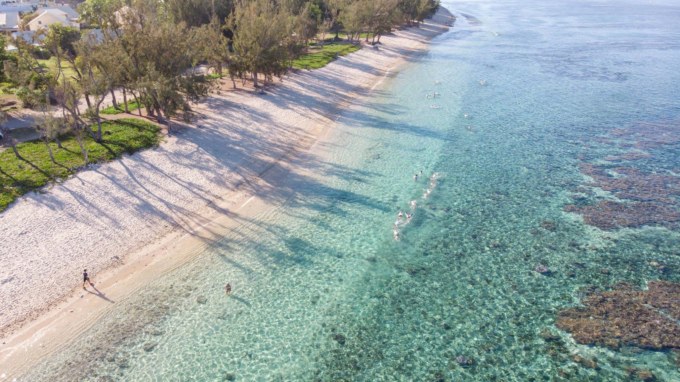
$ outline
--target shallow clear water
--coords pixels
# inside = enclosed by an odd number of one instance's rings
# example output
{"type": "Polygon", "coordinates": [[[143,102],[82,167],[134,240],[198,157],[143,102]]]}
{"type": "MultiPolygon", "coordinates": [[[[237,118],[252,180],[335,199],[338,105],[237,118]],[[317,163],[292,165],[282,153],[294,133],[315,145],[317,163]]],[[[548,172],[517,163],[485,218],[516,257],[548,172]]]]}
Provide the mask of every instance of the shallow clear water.
{"type": "MultiPolygon", "coordinates": [[[[674,354],[624,348],[619,351],[579,345],[553,326],[558,310],[577,305],[586,287],[607,288],[623,280],[642,287],[647,280],[680,280],[680,231],[677,225],[663,224],[605,230],[586,224],[579,214],[564,212],[565,205],[617,198],[589,184],[579,167],[582,163],[607,164],[606,157],[631,151],[610,133],[616,128],[631,129],[641,122],[674,124],[673,134],[679,135],[680,105],[680,6],[672,2],[510,1],[462,1],[445,5],[459,18],[453,30],[435,39],[428,54],[418,58],[367,101],[353,107],[340,118],[329,158],[304,156],[296,165],[315,168],[320,177],[292,176],[290,187],[280,191],[281,207],[243,225],[220,241],[206,246],[197,260],[156,281],[115,308],[72,346],[38,366],[25,380],[128,380],[132,381],[315,380],[615,381],[627,379],[626,367],[651,369],[660,381],[680,380],[674,354]],[[411,222],[399,226],[400,241],[393,240],[393,225],[398,211],[410,212],[410,200],[418,201],[411,222]],[[588,369],[573,361],[574,354],[597,359],[599,369],[588,369]],[[563,342],[547,342],[539,334],[545,328],[561,335],[563,342]],[[553,274],[546,276],[533,271],[537,264],[547,265],[553,274]],[[232,296],[226,298],[222,288],[227,280],[235,287],[232,296]],[[459,355],[475,360],[470,367],[459,366],[459,355]],[[434,173],[440,176],[432,187],[427,178],[434,173]],[[649,262],[664,263],[663,272],[649,262]],[[424,171],[416,182],[413,174],[424,171]]],[[[680,176],[680,143],[647,146],[648,157],[627,164],[645,172],[680,176]]]]}

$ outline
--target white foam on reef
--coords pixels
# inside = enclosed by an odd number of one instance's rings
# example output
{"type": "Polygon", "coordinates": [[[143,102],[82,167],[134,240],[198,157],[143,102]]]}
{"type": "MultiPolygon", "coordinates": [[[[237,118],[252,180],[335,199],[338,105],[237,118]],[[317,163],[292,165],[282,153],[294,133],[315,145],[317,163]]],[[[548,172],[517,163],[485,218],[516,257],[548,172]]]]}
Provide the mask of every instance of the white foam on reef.
{"type": "MultiPolygon", "coordinates": [[[[411,213],[404,213],[400,210],[397,215],[397,219],[393,226],[393,237],[395,241],[399,241],[401,237],[400,231],[411,222],[415,215],[418,205],[417,200],[412,200],[409,202],[409,206],[411,213]]],[[[428,188],[426,188],[422,196],[423,199],[428,199],[437,186],[438,180],[442,178],[442,174],[438,172],[434,172],[428,179],[428,188]]]]}

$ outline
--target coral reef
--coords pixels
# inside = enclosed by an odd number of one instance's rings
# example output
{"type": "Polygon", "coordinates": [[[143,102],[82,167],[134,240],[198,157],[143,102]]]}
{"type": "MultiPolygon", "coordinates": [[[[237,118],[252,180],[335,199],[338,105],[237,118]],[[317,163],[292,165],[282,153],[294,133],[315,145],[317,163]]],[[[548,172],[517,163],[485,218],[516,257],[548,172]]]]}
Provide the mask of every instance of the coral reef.
{"type": "Polygon", "coordinates": [[[576,363],[586,368],[593,369],[598,369],[599,367],[596,359],[592,359],[581,356],[581,355],[576,354],[572,356],[572,360],[576,363]]]}
{"type": "Polygon", "coordinates": [[[660,123],[639,123],[627,128],[618,128],[611,131],[608,137],[601,137],[603,143],[627,150],[623,153],[604,157],[604,164],[595,158],[589,158],[596,163],[588,162],[588,156],[581,154],[579,168],[582,174],[589,176],[592,180],[576,188],[577,193],[573,197],[575,204],[565,205],[565,211],[578,213],[583,216],[585,223],[606,230],[612,230],[625,227],[638,227],[648,225],[655,225],[674,228],[680,220],[680,175],[671,169],[661,172],[646,172],[634,167],[622,166],[614,167],[614,162],[630,162],[653,158],[653,153],[649,151],[663,146],[680,144],[680,123],[676,121],[660,123]],[[612,198],[598,200],[592,190],[597,188],[608,192],[612,198]]]}
{"type": "Polygon", "coordinates": [[[653,281],[648,283],[648,289],[639,291],[626,284],[621,284],[611,291],[594,293],[585,298],[583,302],[584,306],[566,309],[558,314],[556,326],[570,333],[578,343],[597,345],[616,349],[622,346],[632,346],[655,350],[680,349],[680,297],[680,283],[664,281],[653,281]]]}
{"type": "Polygon", "coordinates": [[[677,196],[680,196],[680,177],[668,175],[650,174],[645,174],[635,168],[625,167],[618,167],[611,170],[619,177],[592,175],[595,179],[595,186],[599,187],[604,190],[612,192],[617,198],[638,201],[653,201],[666,204],[675,204],[677,196]]]}
{"type": "Polygon", "coordinates": [[[455,359],[458,364],[463,367],[469,367],[474,365],[476,361],[472,358],[464,355],[460,355],[455,358],[455,359]]]}
{"type": "Polygon", "coordinates": [[[650,202],[638,202],[626,203],[610,201],[601,201],[593,205],[580,206],[574,205],[569,205],[565,206],[565,211],[578,213],[583,216],[585,223],[606,230],[610,230],[623,227],[638,227],[646,225],[668,225],[672,223],[680,221],[680,212],[672,208],[654,203],[650,202]]]}
{"type": "Polygon", "coordinates": [[[546,265],[542,264],[538,264],[534,267],[534,271],[541,274],[545,275],[549,275],[551,272],[550,270],[546,265]]]}

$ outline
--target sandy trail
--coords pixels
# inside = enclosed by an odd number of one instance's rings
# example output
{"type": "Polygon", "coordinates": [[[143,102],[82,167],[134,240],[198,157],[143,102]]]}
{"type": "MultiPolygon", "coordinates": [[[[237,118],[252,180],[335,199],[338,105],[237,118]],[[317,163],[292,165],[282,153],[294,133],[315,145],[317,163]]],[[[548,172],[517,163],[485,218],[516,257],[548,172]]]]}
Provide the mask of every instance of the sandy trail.
{"type": "MultiPolygon", "coordinates": [[[[61,183],[23,197],[0,215],[0,326],[0,380],[19,374],[42,356],[54,351],[94,322],[114,303],[155,277],[181,265],[197,254],[200,248],[251,217],[284,202],[287,163],[298,154],[307,151],[324,136],[346,106],[366,95],[410,57],[426,49],[428,40],[448,29],[454,18],[444,9],[419,28],[410,28],[382,37],[379,50],[368,47],[335,61],[323,69],[293,73],[261,95],[247,90],[222,90],[195,106],[199,119],[168,136],[160,146],[110,163],[94,166],[61,183]],[[86,267],[98,286],[96,293],[84,293],[81,288],[81,274],[86,267]]],[[[309,163],[310,169],[322,164],[309,163]]],[[[232,88],[225,80],[224,89],[232,88]]]]}

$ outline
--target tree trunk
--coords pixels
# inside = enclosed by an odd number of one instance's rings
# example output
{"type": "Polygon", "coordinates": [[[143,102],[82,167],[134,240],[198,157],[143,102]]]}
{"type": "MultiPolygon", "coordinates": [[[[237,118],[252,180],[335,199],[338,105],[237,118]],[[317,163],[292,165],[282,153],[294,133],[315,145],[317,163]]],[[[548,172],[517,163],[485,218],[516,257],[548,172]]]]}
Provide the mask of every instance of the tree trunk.
{"type": "Polygon", "coordinates": [[[56,164],[55,158],[54,157],[53,152],[50,145],[49,144],[49,140],[45,138],[43,140],[48,152],[48,154],[52,162],[56,164]]]}
{"type": "Polygon", "coordinates": [[[99,143],[103,142],[102,141],[102,122],[100,117],[98,113],[97,113],[96,117],[97,123],[97,137],[96,141],[99,143]]]}
{"type": "Polygon", "coordinates": [[[122,90],[123,94],[124,108],[125,113],[129,113],[129,110],[127,98],[126,90],[123,86],[122,90]]]}
{"type": "Polygon", "coordinates": [[[1,129],[1,130],[4,134],[4,138],[10,145],[16,157],[20,160],[24,160],[24,159],[20,154],[16,146],[16,141],[10,134],[9,130],[5,129],[1,129]]]}
{"type": "Polygon", "coordinates": [[[153,106],[149,104],[145,104],[145,107],[147,111],[148,117],[153,118],[155,117],[155,110],[153,106]]]}
{"type": "Polygon", "coordinates": [[[115,94],[115,92],[113,88],[111,88],[110,91],[110,93],[112,97],[112,103],[115,109],[119,109],[117,101],[115,94]]]}
{"type": "Polygon", "coordinates": [[[131,92],[133,96],[138,107],[138,113],[141,118],[142,115],[142,110],[141,112],[142,106],[142,105],[139,100],[136,94],[135,94],[134,91],[131,92]]]}
{"type": "Polygon", "coordinates": [[[162,112],[160,106],[155,106],[156,112],[156,119],[158,123],[163,124],[164,124],[164,120],[162,112]]]}
{"type": "Polygon", "coordinates": [[[17,148],[15,143],[13,142],[11,142],[11,146],[14,153],[16,157],[20,160],[24,160],[24,159],[20,154],[17,148]]]}
{"type": "Polygon", "coordinates": [[[88,108],[91,108],[91,103],[90,98],[88,93],[85,93],[84,95],[86,102],[88,108]]]}
{"type": "Polygon", "coordinates": [[[150,95],[152,104],[150,105],[154,110],[156,115],[156,119],[158,123],[163,123],[163,114],[161,109],[162,109],[160,102],[159,103],[158,98],[154,92],[152,92],[148,94],[150,95]]]}
{"type": "Polygon", "coordinates": [[[77,141],[78,143],[86,165],[89,163],[89,156],[87,151],[85,147],[84,146],[82,138],[82,133],[77,131],[76,135],[77,141]]]}

